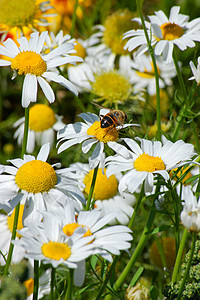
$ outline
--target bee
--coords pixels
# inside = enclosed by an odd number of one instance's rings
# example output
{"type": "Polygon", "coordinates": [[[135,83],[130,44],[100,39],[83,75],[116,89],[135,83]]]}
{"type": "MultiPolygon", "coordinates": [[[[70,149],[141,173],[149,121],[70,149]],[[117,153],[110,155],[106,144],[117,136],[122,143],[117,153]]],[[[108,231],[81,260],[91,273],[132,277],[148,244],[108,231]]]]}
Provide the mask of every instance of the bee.
{"type": "Polygon", "coordinates": [[[110,112],[103,116],[99,116],[102,117],[100,121],[100,127],[103,128],[111,129],[117,126],[123,126],[127,118],[127,116],[123,111],[119,110],[111,110],[110,112]]]}

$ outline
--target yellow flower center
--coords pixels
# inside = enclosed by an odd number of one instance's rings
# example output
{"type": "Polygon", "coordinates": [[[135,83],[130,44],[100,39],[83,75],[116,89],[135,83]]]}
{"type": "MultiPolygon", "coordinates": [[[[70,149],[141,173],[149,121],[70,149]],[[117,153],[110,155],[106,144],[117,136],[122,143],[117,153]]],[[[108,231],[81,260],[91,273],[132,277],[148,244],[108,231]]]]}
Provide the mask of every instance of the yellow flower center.
{"type": "Polygon", "coordinates": [[[71,249],[68,245],[68,244],[56,242],[49,241],[51,242],[47,243],[46,243],[42,245],[42,251],[43,255],[51,259],[55,260],[59,260],[61,259],[66,260],[70,257],[71,253],[71,249]]]}
{"type": "Polygon", "coordinates": [[[163,38],[163,39],[168,40],[173,40],[181,37],[184,33],[184,32],[183,28],[178,25],[174,23],[165,23],[160,26],[162,32],[163,38]]]}
{"type": "Polygon", "coordinates": [[[124,55],[128,54],[128,50],[124,50],[124,47],[126,43],[126,41],[122,39],[123,37],[124,32],[128,31],[132,29],[136,29],[139,28],[139,24],[136,22],[131,21],[131,20],[134,16],[134,14],[128,10],[126,9],[124,10],[119,10],[114,13],[106,19],[104,26],[105,26],[105,30],[103,33],[103,42],[110,48],[111,48],[112,52],[118,55],[124,55]]]}
{"type": "Polygon", "coordinates": [[[118,139],[118,132],[116,128],[117,127],[106,128],[102,128],[100,127],[100,123],[99,121],[95,121],[89,128],[87,131],[87,134],[90,135],[94,135],[96,139],[104,143],[106,143],[110,141],[117,141],[118,139]]]}
{"type": "Polygon", "coordinates": [[[32,51],[23,51],[16,55],[16,57],[12,59],[11,67],[13,70],[17,70],[19,75],[25,74],[23,75],[30,74],[40,76],[47,70],[47,66],[45,61],[44,61],[40,55],[32,51]]]}
{"type": "MultiPolygon", "coordinates": [[[[67,236],[71,236],[74,232],[75,229],[81,226],[84,228],[85,226],[86,228],[86,226],[78,224],[79,223],[70,223],[72,224],[67,224],[63,227],[63,231],[67,236]]],[[[92,234],[89,228],[88,229],[83,236],[84,237],[91,236],[92,234]]]]}
{"type": "MultiPolygon", "coordinates": [[[[140,72],[138,71],[135,73],[139,74],[137,75],[143,78],[154,78],[155,76],[155,72],[154,67],[152,61],[151,64],[152,69],[149,71],[146,69],[145,68],[144,72],[140,72]]],[[[158,68],[157,66],[158,74],[160,74],[160,70],[158,68]]]]}
{"type": "Polygon", "coordinates": [[[132,91],[132,87],[128,79],[121,74],[114,70],[114,71],[103,72],[99,74],[95,74],[94,76],[95,80],[91,85],[92,85],[93,93],[100,97],[99,101],[104,99],[104,105],[108,104],[110,105],[114,103],[122,103],[129,99],[130,96],[132,91]]]}
{"type": "MultiPolygon", "coordinates": [[[[106,169],[104,169],[104,173],[103,175],[102,170],[100,167],[98,170],[95,186],[94,191],[93,197],[94,195],[95,200],[104,200],[112,198],[117,194],[118,188],[118,182],[115,176],[113,175],[111,175],[108,179],[106,175],[105,176],[106,169]]],[[[90,170],[88,174],[87,173],[84,179],[85,188],[84,192],[88,195],[90,190],[93,176],[94,170],[90,170]]]]}
{"type": "Polygon", "coordinates": [[[77,52],[70,55],[73,55],[78,56],[84,59],[85,58],[87,54],[85,49],[82,45],[82,44],[77,41],[76,42],[76,46],[75,44],[74,48],[76,51],[77,52]]]}
{"type": "Polygon", "coordinates": [[[159,157],[150,156],[150,155],[143,153],[135,160],[134,165],[135,169],[138,171],[155,172],[153,171],[160,170],[165,170],[165,165],[162,159],[159,157]]]}
{"type": "Polygon", "coordinates": [[[47,192],[55,186],[57,182],[57,178],[56,173],[52,166],[46,162],[45,162],[38,160],[34,160],[26,163],[19,168],[15,177],[15,181],[17,185],[21,190],[25,190],[29,193],[40,193],[47,192]]]}
{"type": "Polygon", "coordinates": [[[52,127],[56,122],[56,118],[53,110],[48,106],[44,104],[36,104],[30,108],[29,121],[29,128],[34,131],[39,132],[46,130],[52,127]]]}
{"type": "Polygon", "coordinates": [[[178,168],[172,169],[170,172],[170,176],[176,181],[187,172],[187,173],[184,177],[182,181],[182,184],[187,185],[190,183],[185,183],[187,179],[191,178],[192,176],[191,172],[188,172],[189,167],[183,168],[182,166],[181,171],[180,169],[177,173],[178,168]]]}
{"type": "Polygon", "coordinates": [[[36,0],[22,0],[24,1],[18,0],[13,0],[8,2],[7,0],[1,0],[0,3],[0,23],[5,24],[10,27],[13,27],[18,26],[16,27],[28,26],[29,24],[33,24],[33,21],[35,17],[37,11],[36,0]]]}
{"type": "MultiPolygon", "coordinates": [[[[19,230],[23,228],[22,220],[24,208],[24,205],[20,205],[19,214],[17,226],[17,230],[19,230]]],[[[15,208],[13,212],[10,217],[9,215],[7,218],[7,224],[10,231],[11,233],[13,230],[14,219],[15,213],[15,208]]],[[[16,231],[16,236],[19,238],[22,236],[17,232],[16,231]]]]}
{"type": "Polygon", "coordinates": [[[26,288],[27,292],[27,297],[28,297],[33,293],[34,283],[34,279],[32,278],[29,279],[23,282],[23,284],[26,288]]]}

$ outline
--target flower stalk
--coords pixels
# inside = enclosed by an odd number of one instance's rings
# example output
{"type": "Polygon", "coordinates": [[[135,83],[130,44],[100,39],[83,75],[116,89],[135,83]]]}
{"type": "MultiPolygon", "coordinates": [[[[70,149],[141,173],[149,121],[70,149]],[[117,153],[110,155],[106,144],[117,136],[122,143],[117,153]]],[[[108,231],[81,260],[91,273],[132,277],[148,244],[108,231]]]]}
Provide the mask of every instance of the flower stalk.
{"type": "MultiPolygon", "coordinates": [[[[123,284],[126,278],[133,267],[137,259],[141,253],[144,248],[145,245],[150,236],[149,233],[150,230],[153,224],[156,214],[156,212],[154,204],[153,205],[150,211],[146,226],[145,226],[139,242],[133,254],[128,263],[119,277],[114,286],[114,290],[117,291],[118,291],[123,284]]],[[[106,298],[106,300],[111,299],[112,299],[109,294],[106,298]]]]}
{"type": "Polygon", "coordinates": [[[34,261],[34,285],[33,296],[33,300],[37,300],[38,299],[38,295],[39,281],[39,261],[35,260],[34,261]]]}
{"type": "Polygon", "coordinates": [[[55,299],[54,291],[55,283],[55,272],[56,272],[55,268],[52,267],[51,274],[51,288],[50,299],[53,300],[55,299]]]}
{"type": "Polygon", "coordinates": [[[186,228],[185,228],[183,233],[179,248],[175,263],[175,264],[172,276],[172,283],[175,283],[177,281],[178,273],[181,263],[181,261],[183,253],[185,247],[186,239],[187,241],[188,232],[186,228]]]}
{"type": "Polygon", "coordinates": [[[65,300],[72,300],[72,295],[73,279],[74,273],[73,269],[69,269],[69,274],[68,281],[67,292],[66,290],[65,300]]]}
{"type": "Polygon", "coordinates": [[[191,248],[190,255],[187,265],[184,275],[181,285],[178,295],[177,300],[181,299],[182,293],[184,289],[185,284],[187,280],[190,268],[192,262],[193,254],[195,249],[195,245],[197,237],[196,232],[193,232],[192,235],[192,243],[191,248]]]}

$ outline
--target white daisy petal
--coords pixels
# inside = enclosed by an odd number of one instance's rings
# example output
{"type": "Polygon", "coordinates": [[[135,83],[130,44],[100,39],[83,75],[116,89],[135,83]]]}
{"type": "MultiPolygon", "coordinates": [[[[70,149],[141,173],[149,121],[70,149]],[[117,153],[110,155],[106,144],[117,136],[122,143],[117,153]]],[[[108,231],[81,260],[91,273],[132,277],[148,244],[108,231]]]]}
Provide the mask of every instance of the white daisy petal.
{"type": "Polygon", "coordinates": [[[30,102],[36,102],[37,98],[37,81],[36,76],[31,74],[27,74],[25,77],[22,92],[22,106],[25,107],[25,108],[29,106],[30,102]]]}
{"type": "Polygon", "coordinates": [[[45,95],[50,103],[53,103],[55,100],[55,96],[53,90],[47,82],[47,81],[42,78],[43,77],[38,76],[37,78],[38,82],[40,85],[45,95]]]}

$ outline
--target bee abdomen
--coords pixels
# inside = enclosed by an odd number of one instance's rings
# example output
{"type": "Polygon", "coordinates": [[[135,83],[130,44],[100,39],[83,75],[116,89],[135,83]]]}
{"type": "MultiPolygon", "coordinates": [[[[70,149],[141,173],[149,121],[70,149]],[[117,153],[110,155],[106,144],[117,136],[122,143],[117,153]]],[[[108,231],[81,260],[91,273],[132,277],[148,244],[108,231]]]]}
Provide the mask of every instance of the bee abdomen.
{"type": "Polygon", "coordinates": [[[114,120],[113,116],[109,115],[105,115],[101,121],[101,128],[107,128],[111,126],[113,126],[114,123],[115,125],[115,118],[114,120]]]}

